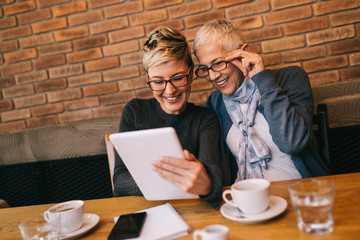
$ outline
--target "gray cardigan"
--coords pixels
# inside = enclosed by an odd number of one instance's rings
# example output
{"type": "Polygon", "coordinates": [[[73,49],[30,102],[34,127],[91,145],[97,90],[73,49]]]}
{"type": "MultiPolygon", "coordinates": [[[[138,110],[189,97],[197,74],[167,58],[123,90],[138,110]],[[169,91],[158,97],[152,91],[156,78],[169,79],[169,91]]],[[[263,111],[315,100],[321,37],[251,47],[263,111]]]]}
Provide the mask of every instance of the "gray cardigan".
{"type": "MultiPolygon", "coordinates": [[[[313,100],[312,93],[307,74],[300,67],[288,67],[277,70],[265,70],[253,76],[252,79],[258,88],[261,95],[261,101],[258,109],[264,116],[269,125],[271,135],[274,142],[282,152],[289,154],[295,166],[303,178],[310,177],[328,175],[330,171],[318,154],[316,141],[312,130],[313,108],[313,100]]],[[[224,143],[230,128],[233,124],[226,110],[221,92],[217,90],[210,95],[205,105],[213,109],[217,112],[222,126],[224,143]]],[[[229,149],[226,149],[230,163],[232,175],[232,180],[236,179],[237,166],[236,162],[229,149]]]]}

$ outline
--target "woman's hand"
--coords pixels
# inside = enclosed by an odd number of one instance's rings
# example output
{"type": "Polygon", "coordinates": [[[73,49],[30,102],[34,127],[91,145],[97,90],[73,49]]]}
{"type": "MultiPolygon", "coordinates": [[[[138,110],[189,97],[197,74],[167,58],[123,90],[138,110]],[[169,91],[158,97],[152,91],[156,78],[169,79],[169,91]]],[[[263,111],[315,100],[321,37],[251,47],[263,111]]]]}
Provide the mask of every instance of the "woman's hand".
{"type": "Polygon", "coordinates": [[[247,76],[250,78],[265,69],[261,56],[255,53],[250,52],[245,49],[248,49],[248,45],[244,43],[243,47],[237,50],[233,51],[229,53],[225,60],[229,61],[239,68],[243,73],[245,77],[247,76]]]}
{"type": "Polygon", "coordinates": [[[170,157],[162,157],[158,160],[152,161],[153,170],[159,174],[159,176],[175,185],[185,192],[198,195],[206,195],[210,193],[212,187],[212,183],[207,173],[205,168],[201,162],[197,160],[195,156],[188,151],[184,150],[185,159],[182,159],[170,157]]]}

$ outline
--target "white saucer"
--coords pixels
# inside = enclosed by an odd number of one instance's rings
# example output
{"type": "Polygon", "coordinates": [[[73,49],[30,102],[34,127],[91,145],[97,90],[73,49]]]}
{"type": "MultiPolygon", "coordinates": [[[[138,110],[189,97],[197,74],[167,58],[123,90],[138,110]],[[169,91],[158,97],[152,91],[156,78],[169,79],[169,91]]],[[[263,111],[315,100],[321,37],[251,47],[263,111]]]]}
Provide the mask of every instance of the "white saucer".
{"type": "Polygon", "coordinates": [[[227,203],[223,204],[220,209],[221,214],[228,219],[244,223],[254,223],[258,222],[265,221],[272,218],[277,216],[283,212],[287,207],[287,201],[283,198],[276,196],[270,196],[270,203],[269,208],[265,211],[261,213],[257,214],[246,214],[241,212],[236,208],[227,203]]]}
{"type": "Polygon", "coordinates": [[[64,234],[61,234],[61,240],[67,240],[74,239],[84,234],[96,226],[100,219],[100,217],[96,214],[85,213],[84,217],[84,221],[82,227],[76,231],[64,234]]]}

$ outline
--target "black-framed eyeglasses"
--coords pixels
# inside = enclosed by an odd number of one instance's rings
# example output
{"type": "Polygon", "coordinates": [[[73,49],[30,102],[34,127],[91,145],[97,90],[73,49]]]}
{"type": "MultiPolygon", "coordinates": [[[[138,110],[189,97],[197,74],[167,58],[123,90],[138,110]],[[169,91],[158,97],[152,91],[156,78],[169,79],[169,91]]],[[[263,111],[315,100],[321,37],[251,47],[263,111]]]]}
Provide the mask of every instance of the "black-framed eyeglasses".
{"type": "Polygon", "coordinates": [[[167,84],[168,83],[169,83],[176,88],[179,87],[187,85],[189,81],[189,77],[191,70],[190,68],[188,74],[179,75],[171,78],[168,80],[150,80],[149,77],[147,83],[152,90],[155,91],[162,91],[166,88],[167,84]]]}
{"type": "Polygon", "coordinates": [[[226,68],[227,68],[229,62],[225,60],[224,60],[217,62],[213,64],[209,67],[208,67],[204,65],[199,65],[196,70],[195,73],[198,77],[204,77],[208,76],[209,72],[209,68],[210,69],[215,72],[218,72],[224,70],[226,68]]]}

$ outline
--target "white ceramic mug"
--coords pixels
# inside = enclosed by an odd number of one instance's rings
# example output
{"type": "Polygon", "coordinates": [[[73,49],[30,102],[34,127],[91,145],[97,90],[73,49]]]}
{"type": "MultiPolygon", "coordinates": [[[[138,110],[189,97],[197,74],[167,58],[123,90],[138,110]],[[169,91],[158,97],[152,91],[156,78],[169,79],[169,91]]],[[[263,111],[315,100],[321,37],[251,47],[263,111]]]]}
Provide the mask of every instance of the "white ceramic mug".
{"type": "Polygon", "coordinates": [[[270,200],[270,181],[263,179],[247,179],[240,181],[236,182],[231,186],[231,190],[225,190],[223,193],[223,197],[224,201],[234,207],[239,208],[243,212],[249,214],[255,214],[260,213],[264,211],[268,208],[270,200]],[[232,195],[232,200],[227,199],[227,195],[232,195]]]}
{"type": "Polygon", "coordinates": [[[213,224],[215,225],[210,225],[201,230],[195,230],[193,234],[193,239],[196,240],[197,240],[199,236],[200,236],[202,240],[227,240],[228,238],[229,232],[229,228],[223,225],[217,224],[213,224]]]}
{"type": "Polygon", "coordinates": [[[61,214],[61,233],[68,233],[73,232],[77,230],[82,226],[84,218],[84,202],[81,200],[71,200],[73,201],[69,201],[57,204],[51,207],[46,211],[44,213],[44,217],[46,221],[51,222],[52,222],[54,218],[57,214],[61,214]]]}

